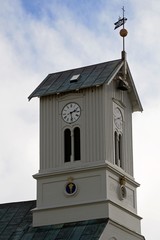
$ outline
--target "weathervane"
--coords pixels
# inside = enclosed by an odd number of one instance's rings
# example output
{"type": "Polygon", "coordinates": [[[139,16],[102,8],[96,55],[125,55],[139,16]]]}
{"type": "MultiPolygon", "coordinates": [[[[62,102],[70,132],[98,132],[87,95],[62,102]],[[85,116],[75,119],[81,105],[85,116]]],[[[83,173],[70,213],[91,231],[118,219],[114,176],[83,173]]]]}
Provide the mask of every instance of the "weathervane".
{"type": "Polygon", "coordinates": [[[123,27],[120,31],[120,36],[123,37],[123,52],[125,52],[125,37],[127,36],[128,32],[124,27],[125,23],[127,20],[127,19],[124,15],[125,10],[123,5],[122,9],[123,13],[123,17],[121,17],[123,18],[119,17],[118,21],[114,23],[115,27],[114,30],[120,27],[120,26],[124,26],[123,27]]]}

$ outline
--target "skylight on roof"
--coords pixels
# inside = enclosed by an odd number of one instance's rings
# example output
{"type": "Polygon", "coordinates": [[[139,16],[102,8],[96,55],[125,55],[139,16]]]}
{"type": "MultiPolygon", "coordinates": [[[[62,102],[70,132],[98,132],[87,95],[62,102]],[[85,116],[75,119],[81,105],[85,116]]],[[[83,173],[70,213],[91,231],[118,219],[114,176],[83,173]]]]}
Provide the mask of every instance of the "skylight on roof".
{"type": "Polygon", "coordinates": [[[78,80],[78,79],[80,76],[80,74],[75,74],[77,75],[73,75],[70,79],[71,84],[73,82],[79,81],[78,80]]]}

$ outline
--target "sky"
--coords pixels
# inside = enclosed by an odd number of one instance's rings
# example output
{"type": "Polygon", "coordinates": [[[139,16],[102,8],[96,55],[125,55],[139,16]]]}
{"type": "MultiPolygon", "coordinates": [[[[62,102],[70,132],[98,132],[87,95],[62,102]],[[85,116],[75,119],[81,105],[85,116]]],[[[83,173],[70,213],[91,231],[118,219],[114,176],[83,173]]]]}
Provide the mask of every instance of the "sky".
{"type": "Polygon", "coordinates": [[[138,214],[143,217],[141,224],[143,234],[147,240],[160,239],[159,227],[160,223],[159,215],[160,211],[160,193],[159,189],[160,177],[159,171],[160,167],[160,142],[159,138],[160,132],[160,46],[159,42],[160,36],[160,0],[111,0],[5,0],[0,0],[0,87],[1,91],[0,98],[0,107],[1,111],[0,124],[0,183],[1,188],[0,203],[29,200],[36,199],[36,182],[31,176],[39,171],[39,100],[35,98],[28,102],[28,97],[39,84],[49,73],[117,59],[121,58],[122,40],[119,34],[119,29],[114,30],[114,24],[122,14],[122,7],[125,6],[125,15],[128,19],[126,25],[128,32],[126,43],[127,58],[130,68],[144,111],[133,113],[134,177],[141,185],[138,191],[138,214]]]}

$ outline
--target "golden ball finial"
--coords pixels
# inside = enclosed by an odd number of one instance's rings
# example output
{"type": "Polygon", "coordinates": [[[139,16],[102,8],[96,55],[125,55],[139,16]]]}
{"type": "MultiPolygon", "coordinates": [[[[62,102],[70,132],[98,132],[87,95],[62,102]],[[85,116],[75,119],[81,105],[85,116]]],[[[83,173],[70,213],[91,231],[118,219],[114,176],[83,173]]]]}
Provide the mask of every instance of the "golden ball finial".
{"type": "Polygon", "coordinates": [[[122,37],[126,37],[128,33],[128,31],[127,30],[123,28],[123,29],[120,30],[120,36],[122,37]]]}

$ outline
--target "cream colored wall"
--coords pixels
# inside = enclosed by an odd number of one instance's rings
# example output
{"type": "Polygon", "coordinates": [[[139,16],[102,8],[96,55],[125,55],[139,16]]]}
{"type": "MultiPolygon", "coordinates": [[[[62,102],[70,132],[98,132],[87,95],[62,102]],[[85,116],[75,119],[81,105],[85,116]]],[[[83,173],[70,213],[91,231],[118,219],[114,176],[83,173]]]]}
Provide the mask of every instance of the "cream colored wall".
{"type": "MultiPolygon", "coordinates": [[[[99,240],[130,240],[144,240],[144,237],[137,232],[133,231],[129,228],[129,229],[122,226],[111,220],[109,220],[109,221],[99,240]]],[[[127,220],[129,220],[128,218],[127,220]]]]}
{"type": "Polygon", "coordinates": [[[134,224],[133,231],[140,231],[140,217],[137,216],[136,189],[138,185],[134,180],[132,176],[133,171],[132,152],[132,121],[131,117],[132,113],[131,105],[127,93],[117,90],[114,81],[109,85],[105,85],[75,92],[44,97],[40,99],[40,173],[34,176],[37,181],[37,207],[33,212],[33,226],[74,221],[78,218],[79,220],[109,217],[120,222],[122,218],[128,219],[125,224],[127,228],[134,224]],[[114,104],[118,104],[123,110],[125,131],[124,129],[124,170],[114,164],[113,113],[114,104]],[[64,163],[64,141],[63,137],[64,129],[68,128],[72,129],[78,126],[81,130],[81,161],[64,163]],[[70,102],[75,102],[79,104],[81,108],[81,117],[73,124],[67,124],[62,120],[61,113],[64,106],[70,102]],[[73,196],[66,196],[64,190],[70,176],[78,187],[77,193],[73,196]],[[127,194],[124,199],[120,199],[119,191],[120,179],[124,174],[126,177],[126,188],[127,194]],[[66,215],[64,219],[64,212],[66,215]]]}
{"type": "Polygon", "coordinates": [[[136,189],[139,185],[128,175],[126,175],[125,185],[127,194],[124,198],[121,198],[120,189],[120,179],[124,172],[119,168],[113,167],[113,164],[101,163],[90,163],[88,166],[87,162],[84,166],[71,166],[66,169],[57,170],[44,174],[38,174],[34,176],[38,183],[37,208],[33,212],[33,222],[34,226],[53,224],[76,221],[101,218],[109,218],[134,231],[140,232],[140,218],[137,214],[136,193],[136,189]],[[65,189],[66,184],[71,180],[77,187],[77,191],[72,195],[66,194],[65,189]]]}

